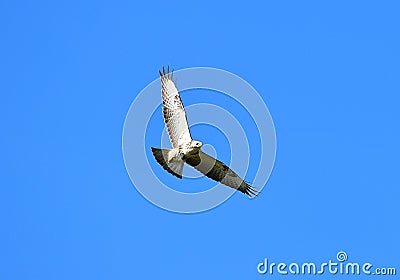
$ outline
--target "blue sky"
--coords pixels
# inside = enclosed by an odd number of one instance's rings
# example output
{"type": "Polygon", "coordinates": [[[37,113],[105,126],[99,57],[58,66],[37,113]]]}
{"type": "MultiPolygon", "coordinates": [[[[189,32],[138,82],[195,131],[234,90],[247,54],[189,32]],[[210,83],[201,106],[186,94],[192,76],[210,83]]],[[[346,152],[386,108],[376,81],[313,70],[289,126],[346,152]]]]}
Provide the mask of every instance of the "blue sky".
{"type": "MultiPolygon", "coordinates": [[[[204,1],[191,4],[185,2],[79,1],[3,1],[0,6],[1,61],[0,65],[1,181],[0,206],[0,279],[256,279],[285,277],[280,275],[259,275],[255,266],[265,258],[277,262],[334,261],[338,251],[345,251],[351,261],[370,262],[376,267],[396,267],[400,274],[398,258],[400,248],[398,218],[400,193],[398,171],[399,163],[400,39],[399,4],[395,1],[291,1],[259,2],[204,1]],[[198,66],[216,67],[230,71],[246,79],[262,96],[274,120],[278,147],[274,170],[266,187],[257,199],[249,200],[239,193],[212,211],[191,215],[171,213],[149,203],[134,188],[126,172],[121,151],[122,130],[126,113],[137,94],[158,75],[157,70],[168,63],[176,69],[198,66]]],[[[225,141],[222,136],[215,134],[215,146],[225,141]]],[[[196,100],[187,95],[183,102],[193,104],[196,100]]],[[[167,173],[158,172],[163,180],[170,180],[167,173]]],[[[306,277],[296,275],[285,278],[301,279],[306,277]]]]}

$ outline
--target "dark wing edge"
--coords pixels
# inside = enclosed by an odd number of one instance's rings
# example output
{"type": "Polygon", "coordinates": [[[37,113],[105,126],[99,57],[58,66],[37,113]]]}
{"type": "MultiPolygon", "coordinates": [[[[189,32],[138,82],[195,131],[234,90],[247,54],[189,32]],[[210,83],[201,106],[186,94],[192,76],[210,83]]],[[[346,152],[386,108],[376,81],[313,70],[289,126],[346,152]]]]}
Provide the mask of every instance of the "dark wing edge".
{"type": "MultiPolygon", "coordinates": [[[[165,155],[161,152],[164,150],[157,148],[151,147],[152,152],[154,157],[156,160],[162,167],[164,169],[171,174],[179,178],[180,179],[182,179],[182,174],[180,174],[177,172],[176,172],[171,168],[173,165],[170,166],[165,159],[165,155]]],[[[183,165],[183,160],[182,163],[182,167],[183,165]]],[[[182,170],[179,171],[182,172],[182,170]]]]}

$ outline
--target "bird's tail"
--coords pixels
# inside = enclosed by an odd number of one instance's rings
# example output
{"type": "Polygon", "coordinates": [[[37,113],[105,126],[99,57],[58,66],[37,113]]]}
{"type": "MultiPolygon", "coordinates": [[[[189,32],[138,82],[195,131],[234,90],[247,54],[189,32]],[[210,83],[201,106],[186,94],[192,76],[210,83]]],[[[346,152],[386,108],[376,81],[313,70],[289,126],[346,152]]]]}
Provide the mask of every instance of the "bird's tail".
{"type": "Polygon", "coordinates": [[[182,159],[178,159],[173,155],[177,152],[176,151],[172,149],[163,149],[151,147],[151,148],[153,155],[158,163],[167,171],[173,175],[181,179],[182,178],[182,174],[184,162],[182,159]]]}

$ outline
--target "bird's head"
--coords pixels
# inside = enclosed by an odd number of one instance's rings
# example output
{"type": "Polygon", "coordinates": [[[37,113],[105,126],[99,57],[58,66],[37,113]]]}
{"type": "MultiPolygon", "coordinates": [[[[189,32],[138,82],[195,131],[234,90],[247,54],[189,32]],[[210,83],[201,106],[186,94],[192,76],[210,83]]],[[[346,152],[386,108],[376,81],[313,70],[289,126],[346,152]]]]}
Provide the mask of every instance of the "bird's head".
{"type": "Polygon", "coordinates": [[[192,140],[191,147],[197,150],[201,148],[203,144],[202,143],[202,142],[194,140],[192,140]]]}

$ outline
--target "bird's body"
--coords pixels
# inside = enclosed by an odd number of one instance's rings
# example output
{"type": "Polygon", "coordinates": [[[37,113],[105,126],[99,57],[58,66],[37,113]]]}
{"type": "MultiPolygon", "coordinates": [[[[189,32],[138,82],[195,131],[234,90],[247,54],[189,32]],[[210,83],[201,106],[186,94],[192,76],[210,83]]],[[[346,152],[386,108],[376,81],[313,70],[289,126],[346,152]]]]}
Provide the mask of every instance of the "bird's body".
{"type": "Polygon", "coordinates": [[[242,192],[250,196],[257,195],[257,193],[250,185],[245,182],[232,170],[222,162],[201,151],[202,142],[198,141],[192,139],[189,128],[184,107],[176,87],[173,81],[173,72],[169,72],[169,66],[167,71],[163,68],[163,72],[159,71],[161,80],[162,90],[163,114],[166,125],[172,146],[172,149],[167,149],[151,148],[154,156],[158,163],[167,171],[173,175],[181,179],[183,168],[185,162],[208,177],[212,179],[242,192]]]}

